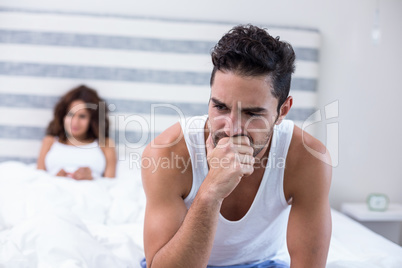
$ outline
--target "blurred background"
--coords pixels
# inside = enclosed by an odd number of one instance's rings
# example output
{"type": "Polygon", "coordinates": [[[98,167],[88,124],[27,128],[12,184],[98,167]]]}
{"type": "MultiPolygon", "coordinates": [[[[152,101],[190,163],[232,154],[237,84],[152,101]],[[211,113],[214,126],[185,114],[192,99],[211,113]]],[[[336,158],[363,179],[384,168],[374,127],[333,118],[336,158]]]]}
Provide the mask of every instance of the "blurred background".
{"type": "MultiPolygon", "coordinates": [[[[9,0],[2,0],[0,4],[1,8],[22,10],[26,9],[101,14],[114,14],[147,17],[223,22],[231,24],[249,23],[309,28],[318,29],[321,35],[321,43],[319,59],[318,98],[318,109],[323,109],[331,103],[337,103],[336,117],[318,123],[316,136],[327,145],[327,123],[335,123],[338,131],[337,140],[330,140],[336,148],[337,164],[334,168],[330,200],[332,207],[339,209],[342,202],[353,201],[364,202],[369,193],[377,192],[387,194],[391,201],[402,203],[402,173],[400,168],[402,143],[401,136],[402,128],[400,124],[402,91],[400,79],[402,75],[402,0],[343,0],[333,1],[311,0],[284,0],[280,1],[264,0],[242,0],[232,1],[226,0],[180,1],[176,0],[166,1],[159,0],[143,1],[118,0],[110,1],[91,1],[9,0]]],[[[0,113],[0,117],[7,116],[0,113]]]]}

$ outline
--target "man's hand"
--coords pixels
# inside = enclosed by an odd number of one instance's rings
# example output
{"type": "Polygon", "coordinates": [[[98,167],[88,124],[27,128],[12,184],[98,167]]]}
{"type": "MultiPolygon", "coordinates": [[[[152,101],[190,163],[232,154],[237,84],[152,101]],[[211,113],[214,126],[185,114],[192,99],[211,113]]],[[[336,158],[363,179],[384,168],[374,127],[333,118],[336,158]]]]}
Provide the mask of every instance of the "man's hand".
{"type": "Polygon", "coordinates": [[[92,171],[91,170],[89,167],[82,167],[78,169],[72,174],[72,178],[76,180],[91,180],[93,179],[92,175],[92,171]]]}
{"type": "Polygon", "coordinates": [[[213,192],[218,200],[222,200],[228,196],[236,187],[240,182],[243,176],[251,175],[254,171],[253,163],[254,165],[253,149],[250,145],[250,141],[248,137],[244,136],[229,137],[225,137],[220,140],[215,148],[210,134],[206,142],[207,150],[207,159],[210,170],[206,179],[203,184],[204,188],[213,192]]]}

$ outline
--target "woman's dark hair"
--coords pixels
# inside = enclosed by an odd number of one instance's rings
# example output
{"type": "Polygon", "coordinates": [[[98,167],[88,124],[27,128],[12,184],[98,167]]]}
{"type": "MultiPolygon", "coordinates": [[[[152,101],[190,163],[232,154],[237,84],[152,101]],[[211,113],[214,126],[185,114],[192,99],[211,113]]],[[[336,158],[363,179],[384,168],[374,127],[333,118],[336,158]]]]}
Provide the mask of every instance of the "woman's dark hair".
{"type": "Polygon", "coordinates": [[[240,25],[235,27],[222,37],[213,50],[211,54],[214,67],[211,76],[210,84],[213,85],[215,74],[217,70],[230,71],[243,76],[252,76],[269,75],[271,79],[273,88],[272,95],[279,100],[277,110],[279,114],[280,108],[288,96],[291,83],[291,76],[294,71],[295,54],[293,49],[290,44],[279,40],[279,36],[275,38],[269,35],[266,30],[252,25],[240,25]]]}
{"type": "MultiPolygon", "coordinates": [[[[59,100],[54,109],[54,118],[49,124],[46,131],[47,135],[57,136],[62,141],[67,141],[67,135],[64,126],[64,119],[68,112],[69,107],[71,103],[78,100],[83,101],[87,105],[87,109],[90,114],[90,121],[86,139],[97,139],[101,141],[106,137],[109,137],[109,120],[108,120],[106,104],[98,95],[96,91],[84,85],[81,85],[69,91],[59,100]],[[102,102],[103,113],[100,123],[100,108],[102,102]]],[[[104,144],[102,141],[100,144],[104,144]]]]}

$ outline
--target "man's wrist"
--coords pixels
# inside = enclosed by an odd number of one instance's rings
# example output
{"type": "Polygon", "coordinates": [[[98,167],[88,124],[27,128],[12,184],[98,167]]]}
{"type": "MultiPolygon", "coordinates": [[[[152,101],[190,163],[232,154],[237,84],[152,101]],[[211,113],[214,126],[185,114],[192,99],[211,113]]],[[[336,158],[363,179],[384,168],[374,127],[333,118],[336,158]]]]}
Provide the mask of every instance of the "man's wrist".
{"type": "Polygon", "coordinates": [[[221,204],[222,206],[223,198],[220,198],[214,190],[210,188],[206,189],[202,189],[202,187],[201,187],[197,195],[197,198],[196,198],[200,204],[204,205],[211,208],[217,206],[220,208],[221,204]]]}

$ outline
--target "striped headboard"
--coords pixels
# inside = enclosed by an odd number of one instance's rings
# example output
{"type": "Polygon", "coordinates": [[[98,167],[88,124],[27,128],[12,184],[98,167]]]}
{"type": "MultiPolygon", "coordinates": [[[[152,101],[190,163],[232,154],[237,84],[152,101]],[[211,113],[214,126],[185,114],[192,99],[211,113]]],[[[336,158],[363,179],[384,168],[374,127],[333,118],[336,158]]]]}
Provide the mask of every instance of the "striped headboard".
{"type": "MultiPolygon", "coordinates": [[[[16,160],[28,163],[35,162],[45,133],[45,129],[52,117],[52,109],[59,97],[72,88],[80,84],[84,84],[97,90],[106,101],[110,111],[111,135],[118,145],[120,158],[125,157],[129,151],[140,151],[147,142],[179,119],[179,117],[206,114],[210,90],[209,82],[212,65],[209,52],[221,36],[233,27],[236,23],[189,21],[104,14],[71,13],[39,10],[25,10],[0,8],[0,161],[16,160]]],[[[297,57],[296,72],[292,81],[291,94],[294,98],[294,105],[287,119],[293,119],[299,125],[315,111],[320,36],[317,30],[285,27],[272,27],[261,25],[267,28],[269,33],[291,43],[295,49],[297,57]]]]}

